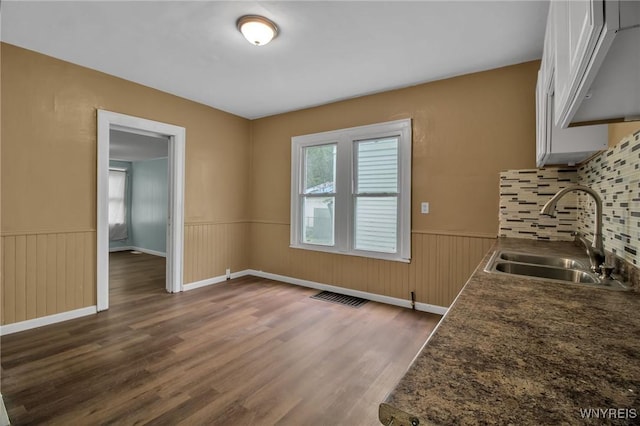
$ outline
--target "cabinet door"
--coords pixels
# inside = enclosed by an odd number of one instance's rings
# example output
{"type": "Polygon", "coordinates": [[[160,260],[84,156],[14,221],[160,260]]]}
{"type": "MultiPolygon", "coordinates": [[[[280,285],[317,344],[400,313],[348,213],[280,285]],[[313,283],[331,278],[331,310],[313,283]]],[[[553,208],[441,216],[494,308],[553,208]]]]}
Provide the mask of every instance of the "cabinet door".
{"type": "Polygon", "coordinates": [[[536,167],[542,167],[545,163],[548,149],[547,142],[547,96],[545,88],[545,82],[544,69],[541,69],[538,74],[536,90],[536,167]]]}
{"type": "Polygon", "coordinates": [[[596,0],[559,0],[554,3],[554,17],[553,21],[555,38],[555,72],[556,76],[555,99],[555,125],[568,124],[567,115],[595,48],[604,24],[604,15],[603,2],[596,0]]]}
{"type": "Polygon", "coordinates": [[[554,7],[556,2],[552,2],[550,5],[546,24],[544,44],[541,67],[542,75],[545,82],[551,77],[553,69],[555,69],[555,45],[556,41],[554,21],[555,13],[554,7]]]}
{"type": "Polygon", "coordinates": [[[536,164],[538,168],[548,164],[567,164],[572,165],[583,161],[598,151],[606,149],[608,138],[608,125],[576,127],[564,129],[554,125],[554,72],[552,67],[549,71],[550,75],[545,75],[544,67],[539,71],[536,89],[536,117],[537,121],[536,134],[536,164]]]}

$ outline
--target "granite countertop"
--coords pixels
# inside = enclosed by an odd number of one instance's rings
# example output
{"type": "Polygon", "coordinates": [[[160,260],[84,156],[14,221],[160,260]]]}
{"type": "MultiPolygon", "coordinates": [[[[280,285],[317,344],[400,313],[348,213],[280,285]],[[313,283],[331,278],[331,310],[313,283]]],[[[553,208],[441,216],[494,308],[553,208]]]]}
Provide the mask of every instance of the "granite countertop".
{"type": "Polygon", "coordinates": [[[448,425],[499,424],[510,425],[577,424],[640,424],[640,293],[616,291],[487,272],[483,270],[495,250],[510,250],[584,258],[583,251],[569,242],[547,242],[500,238],[468,281],[456,300],[395,388],[380,405],[379,418],[384,425],[448,425]],[[586,420],[581,417],[581,409],[622,409],[604,419],[586,420]]]}

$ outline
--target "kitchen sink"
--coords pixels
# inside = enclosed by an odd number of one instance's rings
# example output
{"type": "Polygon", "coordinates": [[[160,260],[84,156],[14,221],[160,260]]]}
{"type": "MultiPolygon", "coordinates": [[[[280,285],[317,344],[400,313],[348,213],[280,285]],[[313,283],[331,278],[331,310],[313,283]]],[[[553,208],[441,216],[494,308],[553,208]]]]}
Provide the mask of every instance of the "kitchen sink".
{"type": "Polygon", "coordinates": [[[573,259],[530,254],[513,252],[501,252],[499,258],[507,261],[556,267],[568,269],[586,269],[583,263],[573,259]]]}
{"type": "Polygon", "coordinates": [[[492,256],[484,271],[492,273],[515,275],[548,281],[577,284],[614,290],[629,290],[624,284],[616,280],[603,279],[585,267],[586,263],[580,260],[563,257],[553,257],[528,253],[505,251],[498,251],[492,256]]]}
{"type": "Polygon", "coordinates": [[[577,283],[595,283],[599,282],[598,277],[588,272],[574,269],[568,269],[556,267],[551,267],[532,264],[501,262],[495,264],[495,270],[500,272],[519,275],[565,281],[577,283]]]}

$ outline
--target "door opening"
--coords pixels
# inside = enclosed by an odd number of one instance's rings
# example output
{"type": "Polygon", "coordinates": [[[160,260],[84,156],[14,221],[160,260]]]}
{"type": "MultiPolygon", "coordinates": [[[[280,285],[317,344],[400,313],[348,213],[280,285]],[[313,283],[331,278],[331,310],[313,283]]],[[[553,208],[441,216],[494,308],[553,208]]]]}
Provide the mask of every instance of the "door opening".
{"type": "Polygon", "coordinates": [[[184,173],[185,129],[181,127],[98,109],[97,201],[97,311],[107,310],[109,306],[109,225],[108,217],[109,195],[109,148],[112,135],[121,132],[168,141],[167,159],[168,203],[168,212],[166,222],[166,291],[172,293],[182,291],[183,246],[184,224],[184,173]]]}

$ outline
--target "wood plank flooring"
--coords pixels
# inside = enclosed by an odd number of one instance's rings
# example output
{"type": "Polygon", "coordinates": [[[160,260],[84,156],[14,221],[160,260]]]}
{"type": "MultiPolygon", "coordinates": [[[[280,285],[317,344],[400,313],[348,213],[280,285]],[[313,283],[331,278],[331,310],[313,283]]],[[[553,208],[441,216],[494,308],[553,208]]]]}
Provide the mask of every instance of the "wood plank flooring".
{"type": "Polygon", "coordinates": [[[12,424],[38,424],[83,425],[87,424],[234,425],[377,425],[377,406],[399,379],[438,321],[439,316],[371,302],[357,309],[309,298],[318,291],[253,277],[247,277],[174,295],[164,291],[164,258],[120,252],[111,254],[110,310],[95,315],[2,337],[1,356],[2,373],[1,389],[12,424]]]}

